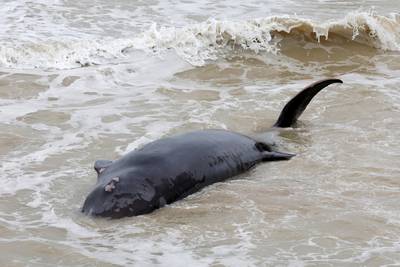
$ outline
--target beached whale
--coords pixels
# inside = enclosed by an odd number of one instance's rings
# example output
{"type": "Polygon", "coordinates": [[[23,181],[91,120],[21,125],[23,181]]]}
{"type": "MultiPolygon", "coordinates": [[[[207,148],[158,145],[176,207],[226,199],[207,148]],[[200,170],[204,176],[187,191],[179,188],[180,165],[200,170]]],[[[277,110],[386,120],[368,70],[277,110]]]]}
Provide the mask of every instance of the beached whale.
{"type": "MultiPolygon", "coordinates": [[[[157,140],[129,153],[116,161],[100,160],[96,161],[94,167],[98,175],[98,179],[94,188],[85,200],[82,211],[87,214],[99,216],[117,218],[145,214],[185,197],[211,184],[225,180],[248,170],[257,164],[266,161],[287,160],[295,155],[291,154],[275,151],[267,144],[236,132],[221,130],[200,130],[157,140]]],[[[325,79],[312,84],[304,89],[288,102],[283,109],[274,127],[290,127],[295,123],[312,99],[320,90],[333,83],[343,83],[338,79],[325,79]]]]}

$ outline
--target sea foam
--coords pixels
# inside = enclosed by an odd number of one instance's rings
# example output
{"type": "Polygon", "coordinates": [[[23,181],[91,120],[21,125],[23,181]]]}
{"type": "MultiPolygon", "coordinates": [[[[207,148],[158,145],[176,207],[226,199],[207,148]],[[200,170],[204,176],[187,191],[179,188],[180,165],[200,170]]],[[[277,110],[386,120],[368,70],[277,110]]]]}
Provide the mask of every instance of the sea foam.
{"type": "Polygon", "coordinates": [[[280,49],[280,40],[292,36],[301,35],[312,41],[320,41],[335,42],[334,35],[346,40],[378,49],[390,51],[400,51],[400,15],[383,16],[370,12],[353,12],[346,15],[343,19],[328,21],[320,23],[315,21],[294,16],[274,16],[249,20],[235,21],[210,19],[202,23],[192,24],[181,27],[165,27],[155,24],[141,33],[130,38],[76,39],[57,39],[22,42],[18,40],[4,41],[0,44],[0,66],[6,68],[29,69],[35,68],[44,69],[68,69],[103,64],[117,64],[134,60],[131,51],[140,50],[152,55],[161,55],[168,50],[173,50],[186,61],[195,66],[202,66],[208,61],[217,59],[240,49],[257,53],[264,52],[278,54],[280,49]]]}

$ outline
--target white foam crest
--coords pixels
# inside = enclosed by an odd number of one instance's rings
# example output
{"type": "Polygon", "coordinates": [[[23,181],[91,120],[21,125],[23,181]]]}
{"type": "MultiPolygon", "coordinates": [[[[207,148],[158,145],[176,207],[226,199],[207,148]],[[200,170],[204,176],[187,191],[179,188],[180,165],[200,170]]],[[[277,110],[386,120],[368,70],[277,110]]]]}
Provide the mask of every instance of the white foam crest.
{"type": "Polygon", "coordinates": [[[248,50],[257,53],[261,52],[278,53],[280,38],[275,38],[277,34],[282,33],[289,35],[302,34],[309,37],[314,36],[318,41],[323,37],[329,40],[329,35],[337,35],[362,44],[385,50],[400,51],[400,17],[397,13],[388,17],[375,14],[371,12],[350,12],[344,19],[320,23],[312,20],[304,19],[294,16],[276,16],[242,21],[220,20],[211,19],[207,21],[178,28],[158,26],[154,24],[146,31],[131,38],[114,39],[110,38],[98,39],[61,39],[39,40],[35,42],[4,41],[0,45],[0,66],[9,68],[26,69],[36,68],[47,69],[68,69],[91,65],[130,62],[136,60],[129,50],[142,50],[150,54],[162,55],[166,51],[172,49],[181,57],[193,65],[199,66],[204,64],[209,60],[215,60],[229,52],[240,49],[248,50]]]}
{"type": "Polygon", "coordinates": [[[347,29],[352,29],[352,39],[367,44],[379,49],[395,51],[400,51],[400,15],[393,13],[390,17],[380,16],[372,12],[350,12],[344,19],[337,22],[332,22],[324,26],[322,32],[318,34],[328,37],[329,31],[335,32],[337,28],[340,32],[347,29]]]}
{"type": "Polygon", "coordinates": [[[128,40],[113,39],[95,40],[74,40],[62,39],[60,40],[42,40],[34,42],[27,42],[20,44],[13,42],[4,42],[0,44],[0,64],[4,67],[8,68],[27,69],[33,69],[37,68],[44,69],[69,69],[96,64],[108,63],[112,63],[114,59],[123,58],[121,50],[128,45],[128,40]]]}
{"type": "Polygon", "coordinates": [[[225,21],[209,20],[209,21],[180,28],[172,28],[162,27],[158,28],[155,24],[147,31],[143,33],[141,38],[136,39],[136,43],[134,47],[147,50],[151,48],[155,51],[160,51],[168,49],[173,49],[181,56],[194,65],[203,65],[206,60],[214,60],[218,58],[219,49],[231,46],[237,46],[257,52],[262,50],[269,52],[277,52],[276,46],[270,43],[272,39],[270,31],[268,27],[261,27],[256,20],[252,21],[241,21],[237,22],[229,21],[225,21]]]}

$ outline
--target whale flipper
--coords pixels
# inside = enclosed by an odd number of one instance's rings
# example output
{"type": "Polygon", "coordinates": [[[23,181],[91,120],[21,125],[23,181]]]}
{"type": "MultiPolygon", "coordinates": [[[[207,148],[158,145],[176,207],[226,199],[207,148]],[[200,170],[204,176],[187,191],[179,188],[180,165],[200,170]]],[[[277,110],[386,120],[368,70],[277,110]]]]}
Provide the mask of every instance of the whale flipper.
{"type": "Polygon", "coordinates": [[[275,151],[264,151],[262,161],[272,161],[287,160],[291,159],[295,154],[288,153],[275,151]]]}
{"type": "Polygon", "coordinates": [[[287,127],[291,127],[297,120],[306,108],[314,96],[320,91],[327,86],[333,83],[343,83],[343,81],[339,79],[325,79],[316,82],[310,85],[304,89],[300,92],[287,103],[281,112],[279,117],[277,121],[274,125],[274,127],[280,127],[282,128],[287,127]]]}
{"type": "Polygon", "coordinates": [[[107,160],[97,160],[94,165],[94,169],[96,170],[97,174],[98,174],[102,173],[105,169],[113,163],[113,161],[107,160]]]}

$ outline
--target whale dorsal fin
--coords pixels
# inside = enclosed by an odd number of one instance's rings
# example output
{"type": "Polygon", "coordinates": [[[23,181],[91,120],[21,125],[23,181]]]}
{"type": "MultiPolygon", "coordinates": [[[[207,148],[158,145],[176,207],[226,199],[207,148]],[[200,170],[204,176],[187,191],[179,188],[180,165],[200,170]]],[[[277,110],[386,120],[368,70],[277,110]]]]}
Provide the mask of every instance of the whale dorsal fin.
{"type": "Polygon", "coordinates": [[[97,160],[96,162],[95,160],[94,169],[96,170],[97,174],[100,174],[101,173],[108,167],[113,163],[113,161],[107,160],[97,160]]]}
{"type": "Polygon", "coordinates": [[[300,92],[287,103],[283,109],[277,121],[274,125],[274,127],[291,127],[296,122],[299,117],[303,112],[314,96],[320,91],[327,86],[333,83],[344,83],[339,79],[325,79],[316,82],[308,86],[300,92]]]}

